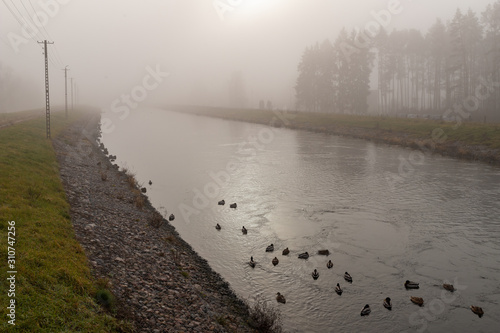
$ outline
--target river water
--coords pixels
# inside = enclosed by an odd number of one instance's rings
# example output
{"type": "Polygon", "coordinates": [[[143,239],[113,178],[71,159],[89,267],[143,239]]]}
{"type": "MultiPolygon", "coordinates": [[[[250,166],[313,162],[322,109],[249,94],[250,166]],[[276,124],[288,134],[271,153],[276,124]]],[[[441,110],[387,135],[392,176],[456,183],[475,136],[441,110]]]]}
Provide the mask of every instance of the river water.
{"type": "Polygon", "coordinates": [[[479,163],[471,163],[355,139],[182,114],[143,107],[127,115],[103,114],[109,121],[102,138],[110,153],[118,156],[117,163],[133,171],[148,190],[147,194],[155,207],[163,212],[176,214],[174,225],[182,237],[224,277],[241,298],[250,300],[263,299],[281,310],[285,331],[293,332],[499,332],[500,321],[500,169],[479,163]],[[420,290],[406,290],[403,285],[406,279],[420,282],[420,290]],[[481,306],[486,314],[481,319],[470,311],[469,305],[481,306]],[[384,297],[392,298],[393,310],[388,312],[382,305],[384,297]],[[425,303],[421,308],[410,302],[410,296],[422,297],[425,303]],[[362,318],[359,313],[365,304],[370,304],[372,313],[362,318]],[[454,283],[456,290],[453,294],[442,288],[443,282],[454,283]],[[286,297],[287,304],[278,304],[274,298],[278,291],[286,297]],[[342,278],[346,270],[354,277],[351,285],[342,278]],[[333,291],[338,282],[345,292],[340,297],[333,291]],[[307,260],[298,259],[297,255],[306,251],[312,256],[307,260]],[[320,272],[319,280],[313,280],[310,274],[315,268],[320,272]],[[274,253],[265,253],[265,247],[272,243],[275,247],[274,253]],[[258,265],[253,269],[247,264],[251,255],[258,265]],[[317,255],[319,249],[329,249],[330,256],[317,255]],[[335,264],[331,270],[325,266],[329,259],[335,264]],[[286,246],[291,250],[287,257],[281,253],[286,246]],[[280,264],[273,266],[271,261],[276,255],[280,264]],[[216,205],[221,198],[226,200],[226,206],[216,205]],[[229,209],[229,203],[237,202],[237,209],[229,209]],[[242,225],[248,229],[248,235],[241,234],[242,225]],[[214,228],[217,222],[223,227],[219,232],[214,228]]]}

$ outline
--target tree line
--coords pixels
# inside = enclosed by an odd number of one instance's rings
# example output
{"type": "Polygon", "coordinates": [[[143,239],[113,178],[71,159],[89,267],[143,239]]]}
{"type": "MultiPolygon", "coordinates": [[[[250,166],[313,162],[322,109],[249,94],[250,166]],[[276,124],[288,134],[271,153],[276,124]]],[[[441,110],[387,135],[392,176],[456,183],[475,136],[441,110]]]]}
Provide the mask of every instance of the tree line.
{"type": "Polygon", "coordinates": [[[452,19],[445,23],[438,18],[425,34],[415,29],[392,30],[389,34],[382,26],[371,39],[365,40],[367,47],[360,47],[359,36],[361,32],[342,30],[333,44],[328,40],[318,43],[306,48],[298,65],[298,76],[295,87],[297,108],[301,110],[353,114],[367,113],[368,107],[367,99],[370,94],[370,78],[376,78],[377,112],[383,114],[410,113],[434,113],[455,108],[459,105],[467,110],[487,110],[493,113],[500,105],[500,0],[491,4],[479,15],[470,10],[464,13],[458,8],[452,19]]]}

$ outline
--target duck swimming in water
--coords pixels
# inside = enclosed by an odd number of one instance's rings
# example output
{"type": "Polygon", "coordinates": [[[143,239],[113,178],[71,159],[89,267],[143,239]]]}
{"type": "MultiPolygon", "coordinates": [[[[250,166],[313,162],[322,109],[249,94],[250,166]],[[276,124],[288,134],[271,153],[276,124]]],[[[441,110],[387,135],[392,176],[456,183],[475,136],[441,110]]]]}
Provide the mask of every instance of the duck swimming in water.
{"type": "Polygon", "coordinates": [[[362,310],[361,312],[361,316],[364,316],[370,314],[371,310],[369,305],[367,303],[362,310]]]}
{"type": "Polygon", "coordinates": [[[449,284],[445,284],[447,283],[443,284],[444,289],[445,289],[452,292],[455,290],[453,285],[449,284]]]}
{"type": "Polygon", "coordinates": [[[150,179],[149,181],[149,185],[152,185],[152,181],[150,179]]]}
{"type": "Polygon", "coordinates": [[[383,304],[386,309],[390,310],[392,309],[392,305],[391,300],[388,296],[384,301],[383,304]]]}
{"type": "Polygon", "coordinates": [[[345,280],[351,283],[352,283],[352,278],[348,272],[345,272],[344,277],[345,280]]]}
{"type": "Polygon", "coordinates": [[[333,264],[330,259],[327,264],[327,268],[330,269],[333,267],[333,264]]]}
{"type": "Polygon", "coordinates": [[[217,223],[216,227],[214,227],[218,230],[221,230],[221,226],[217,223]]]}
{"type": "Polygon", "coordinates": [[[412,281],[406,280],[405,285],[404,283],[405,288],[410,289],[419,289],[419,283],[414,282],[412,281]]]}
{"type": "Polygon", "coordinates": [[[287,248],[283,250],[282,255],[288,255],[290,252],[288,248],[287,246],[287,248]]]}
{"type": "Polygon", "coordinates": [[[175,218],[174,214],[171,214],[169,217],[169,221],[173,221],[175,218]]]}
{"type": "Polygon", "coordinates": [[[319,272],[316,271],[318,270],[314,269],[313,273],[312,271],[312,276],[314,280],[317,280],[319,277],[319,272]]]}
{"type": "Polygon", "coordinates": [[[266,249],[266,252],[273,252],[274,250],[274,245],[273,244],[269,245],[266,249]]]}
{"type": "Polygon", "coordinates": [[[483,316],[484,312],[481,307],[471,305],[470,307],[473,313],[477,314],[480,318],[483,316]]]}
{"type": "Polygon", "coordinates": [[[335,288],[335,292],[339,295],[341,295],[343,291],[338,282],[337,285],[335,288]]]}
{"type": "Polygon", "coordinates": [[[285,304],[286,302],[286,301],[285,297],[278,292],[277,295],[277,297],[276,298],[278,302],[285,304]]]}
{"type": "Polygon", "coordinates": [[[230,203],[230,208],[235,208],[233,209],[237,208],[237,204],[235,203],[231,204],[230,203]]]}
{"type": "Polygon", "coordinates": [[[419,306],[423,306],[424,301],[423,298],[419,297],[411,296],[410,298],[413,303],[419,305],[419,306]]]}
{"type": "Polygon", "coordinates": [[[250,261],[249,262],[250,267],[254,268],[256,264],[253,259],[253,256],[252,256],[250,261]]]}
{"type": "Polygon", "coordinates": [[[275,267],[279,262],[279,261],[276,256],[272,261],[272,263],[275,267]]]}
{"type": "Polygon", "coordinates": [[[308,252],[305,252],[300,254],[299,253],[298,258],[303,259],[308,259],[309,255],[308,252]]]}
{"type": "Polygon", "coordinates": [[[220,200],[218,203],[218,205],[225,205],[225,200],[220,200]]]}
{"type": "Polygon", "coordinates": [[[242,229],[242,233],[244,234],[247,234],[247,230],[243,225],[242,229]]]}

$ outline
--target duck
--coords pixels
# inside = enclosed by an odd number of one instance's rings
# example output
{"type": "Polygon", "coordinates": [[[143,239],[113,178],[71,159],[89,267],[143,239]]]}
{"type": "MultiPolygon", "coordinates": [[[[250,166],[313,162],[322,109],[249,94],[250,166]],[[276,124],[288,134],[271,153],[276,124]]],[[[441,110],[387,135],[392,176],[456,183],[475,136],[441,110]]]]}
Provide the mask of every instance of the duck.
{"type": "Polygon", "coordinates": [[[225,205],[225,200],[220,200],[218,203],[218,205],[225,205]]]}
{"type": "Polygon", "coordinates": [[[174,214],[171,214],[169,217],[169,221],[173,221],[175,218],[174,214]]]}
{"type": "Polygon", "coordinates": [[[253,256],[252,256],[250,261],[249,262],[250,267],[254,268],[256,264],[254,260],[253,261],[253,256]]]}
{"type": "Polygon", "coordinates": [[[344,277],[345,280],[351,283],[352,283],[352,278],[348,272],[345,272],[344,277]]]}
{"type": "Polygon", "coordinates": [[[152,185],[152,181],[150,179],[149,181],[149,185],[152,185]]]}
{"type": "Polygon", "coordinates": [[[406,280],[405,285],[404,283],[405,287],[405,288],[410,289],[419,289],[419,283],[414,282],[412,281],[406,280]]]}
{"type": "Polygon", "coordinates": [[[321,255],[327,255],[328,257],[329,253],[329,250],[325,249],[327,250],[318,250],[318,254],[321,255]]]}
{"type": "Polygon", "coordinates": [[[339,284],[338,282],[335,288],[335,292],[339,295],[341,295],[343,291],[339,284]]]}
{"type": "Polygon", "coordinates": [[[272,263],[275,267],[279,262],[279,261],[276,256],[272,261],[272,263]]]}
{"type": "Polygon", "coordinates": [[[470,307],[473,313],[477,314],[480,318],[484,315],[484,312],[481,307],[471,305],[470,307]]]}
{"type": "Polygon", "coordinates": [[[285,297],[278,292],[277,295],[277,297],[276,298],[279,303],[281,303],[285,304],[286,302],[286,301],[285,297]]]}
{"type": "Polygon", "coordinates": [[[391,299],[388,297],[384,299],[383,305],[384,307],[389,310],[392,310],[392,306],[391,299]]]}
{"type": "Polygon", "coordinates": [[[333,267],[333,264],[330,259],[327,264],[327,268],[330,269],[333,267]]]}
{"type": "Polygon", "coordinates": [[[288,255],[290,252],[288,248],[287,246],[287,248],[283,250],[282,255],[288,255]]]}
{"type": "Polygon", "coordinates": [[[242,229],[242,233],[244,234],[247,234],[247,230],[243,225],[242,229]]]}
{"type": "Polygon", "coordinates": [[[273,244],[269,245],[266,249],[266,252],[273,252],[274,250],[274,245],[273,244]]]}
{"type": "Polygon", "coordinates": [[[444,289],[445,289],[452,292],[455,290],[453,285],[449,284],[445,284],[447,283],[443,284],[444,289]]]}
{"type": "Polygon", "coordinates": [[[314,269],[313,273],[312,271],[312,276],[314,280],[317,280],[319,277],[319,272],[316,271],[318,270],[314,269]]]}
{"type": "Polygon", "coordinates": [[[361,316],[364,316],[370,314],[371,310],[369,305],[367,303],[361,311],[361,316]]]}
{"type": "Polygon", "coordinates": [[[221,230],[221,226],[217,223],[216,227],[214,227],[218,230],[221,230]]]}
{"type": "Polygon", "coordinates": [[[237,204],[235,203],[231,204],[230,203],[230,208],[237,208],[237,204]]]}
{"type": "Polygon", "coordinates": [[[300,254],[299,253],[298,258],[303,259],[308,259],[309,255],[308,252],[305,252],[300,254]]]}
{"type": "Polygon", "coordinates": [[[424,301],[423,298],[419,297],[411,296],[410,298],[412,302],[420,306],[423,306],[424,301]]]}

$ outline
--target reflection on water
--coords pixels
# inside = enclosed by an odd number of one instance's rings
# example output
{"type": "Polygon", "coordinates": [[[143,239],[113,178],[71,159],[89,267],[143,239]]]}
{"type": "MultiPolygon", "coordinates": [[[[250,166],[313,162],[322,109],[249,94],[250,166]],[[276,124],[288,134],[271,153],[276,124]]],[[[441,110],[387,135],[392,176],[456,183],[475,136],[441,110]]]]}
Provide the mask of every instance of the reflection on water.
{"type": "Polygon", "coordinates": [[[485,165],[426,155],[412,173],[395,182],[401,157],[407,158],[411,151],[364,141],[306,132],[269,128],[264,126],[199,117],[151,109],[141,109],[124,120],[115,119],[116,129],[102,137],[111,154],[118,154],[118,163],[135,171],[140,182],[154,181],[148,188],[148,197],[157,208],[163,207],[176,215],[175,226],[183,238],[223,276],[240,296],[245,299],[264,298],[281,309],[286,329],[291,332],[365,332],[372,331],[424,332],[462,331],[490,332],[499,327],[500,275],[500,170],[485,165]],[[402,285],[406,279],[418,281],[422,287],[416,291],[406,291],[402,285]],[[445,280],[460,288],[454,294],[444,292],[441,285],[445,280]],[[470,305],[482,306],[486,315],[480,319],[469,310],[470,305]],[[425,303],[422,309],[409,301],[410,296],[423,296],[425,303]],[[360,312],[364,304],[371,304],[372,314],[361,318],[360,312]],[[384,297],[392,298],[393,310],[388,312],[382,305],[384,297]],[[274,297],[278,291],[287,297],[287,304],[277,304],[274,297]],[[308,260],[300,260],[296,256],[306,250],[312,255],[308,260]],[[346,270],[355,280],[350,285],[342,279],[346,270]],[[254,270],[246,264],[251,255],[258,262],[254,270]],[[345,289],[340,297],[333,291],[337,282],[345,289]],[[327,257],[315,254],[321,249],[329,249],[331,254],[327,257]],[[320,272],[319,280],[313,280],[310,273],[316,268],[320,272]],[[275,253],[265,253],[265,247],[273,242],[275,253]],[[291,252],[288,256],[282,256],[281,251],[288,246],[291,252]],[[270,264],[275,255],[280,261],[276,267],[270,264]],[[226,199],[226,206],[217,206],[219,199],[226,199]],[[335,265],[328,270],[326,264],[330,258],[335,265]],[[248,228],[248,235],[242,235],[241,226],[248,228]],[[217,222],[222,226],[221,232],[214,229],[217,222]],[[227,207],[237,201],[237,210],[227,207]]]}

